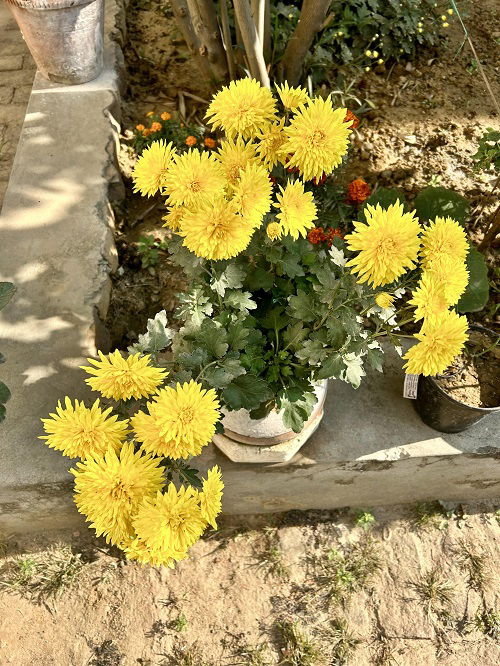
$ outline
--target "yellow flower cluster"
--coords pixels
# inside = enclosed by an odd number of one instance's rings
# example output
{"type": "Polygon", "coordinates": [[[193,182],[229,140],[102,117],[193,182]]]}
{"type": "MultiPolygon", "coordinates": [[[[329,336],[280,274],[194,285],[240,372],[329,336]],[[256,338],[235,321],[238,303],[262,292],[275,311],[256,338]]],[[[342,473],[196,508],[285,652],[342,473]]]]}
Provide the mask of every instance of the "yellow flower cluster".
{"type": "Polygon", "coordinates": [[[75,503],[97,534],[124,550],[127,558],[154,565],[173,566],[174,562],[185,558],[189,549],[209,525],[217,528],[216,519],[220,512],[223,484],[218,467],[209,470],[200,490],[182,485],[178,490],[172,482],[166,487],[163,458],[174,460],[198,455],[212,439],[220,413],[215,391],[202,389],[201,385],[193,381],[174,387],[160,388],[168,373],[162,369],[154,367],[149,356],[131,355],[126,359],[117,351],[107,356],[99,353],[99,360],[87,359],[91,365],[84,368],[91,377],[86,381],[105,398],[117,401],[150,398],[145,411],[139,410],[129,419],[119,420],[110,407],[103,409],[97,399],[90,409],[81,402],[65,398],[64,407],[59,403],[55,412],[42,422],[46,434],[41,437],[51,447],[69,456],[81,459],[71,471],[75,478],[75,503]]]}
{"type": "MultiPolygon", "coordinates": [[[[430,375],[442,373],[462,350],[467,338],[467,319],[449,308],[457,304],[467,285],[469,277],[465,262],[468,249],[468,242],[463,228],[454,219],[438,217],[426,227],[422,229],[414,214],[405,212],[402,204],[397,202],[384,209],[380,206],[367,205],[365,211],[366,222],[354,222],[354,232],[345,237],[349,249],[358,254],[346,264],[358,277],[358,282],[367,282],[374,287],[386,286],[416,267],[419,260],[422,271],[419,283],[409,301],[409,305],[415,307],[414,321],[423,320],[421,330],[415,336],[419,342],[408,350],[405,356],[407,373],[430,375]]],[[[381,308],[392,307],[393,297],[389,292],[378,292],[375,296],[375,301],[381,308]]]]}
{"type": "Polygon", "coordinates": [[[293,238],[304,237],[316,218],[316,208],[311,194],[304,191],[303,181],[321,178],[339,165],[347,151],[350,127],[346,121],[346,109],[334,109],[330,98],[310,98],[305,89],[289,87],[286,83],[276,88],[279,100],[287,116],[277,115],[278,102],[271,91],[253,79],[245,78],[231,83],[216,94],[209,105],[206,116],[213,129],[219,129],[226,134],[217,152],[209,153],[193,149],[180,155],[166,142],[153,143],[139,158],[133,174],[135,189],[148,197],[159,192],[166,196],[169,212],[164,218],[167,226],[183,238],[183,244],[198,257],[214,260],[231,259],[247,248],[254,233],[274,205],[278,209],[275,224],[280,225],[274,239],[290,234],[293,238]],[[302,180],[291,180],[272,202],[273,186],[269,173],[279,162],[302,180]]]}

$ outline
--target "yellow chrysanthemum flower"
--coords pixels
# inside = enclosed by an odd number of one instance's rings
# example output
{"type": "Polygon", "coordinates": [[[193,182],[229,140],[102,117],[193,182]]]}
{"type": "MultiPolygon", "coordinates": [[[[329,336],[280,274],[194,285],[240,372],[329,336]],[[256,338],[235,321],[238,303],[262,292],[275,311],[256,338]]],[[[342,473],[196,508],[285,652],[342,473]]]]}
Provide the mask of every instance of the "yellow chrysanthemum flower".
{"type": "Polygon", "coordinates": [[[144,565],[149,565],[157,567],[161,566],[165,566],[170,568],[174,568],[175,562],[183,559],[187,556],[187,552],[183,555],[179,553],[176,559],[172,558],[169,553],[157,550],[153,552],[142,540],[137,537],[119,545],[124,552],[127,559],[138,562],[144,565]]]}
{"type": "Polygon", "coordinates": [[[132,176],[134,183],[134,191],[139,192],[144,196],[152,196],[162,189],[165,185],[165,180],[168,168],[176,154],[176,150],[171,142],[168,144],[163,140],[153,142],[148,148],[143,151],[137,162],[133,171],[132,176]]]}
{"type": "Polygon", "coordinates": [[[451,306],[456,304],[466,289],[469,279],[469,274],[465,263],[463,259],[458,259],[449,255],[443,254],[426,263],[428,273],[432,274],[436,282],[439,282],[443,288],[443,292],[447,305],[451,306]]]}
{"type": "Polygon", "coordinates": [[[353,266],[352,271],[359,274],[358,282],[369,282],[374,287],[390,283],[402,275],[406,270],[414,268],[420,246],[419,239],[420,226],[417,219],[414,219],[414,212],[404,214],[403,205],[397,201],[384,210],[378,203],[375,207],[369,204],[365,208],[366,223],[358,222],[354,223],[355,232],[345,236],[349,250],[359,252],[356,257],[347,262],[346,266],[353,266]]]}
{"type": "Polygon", "coordinates": [[[416,308],[414,316],[415,322],[422,318],[427,319],[433,316],[436,316],[449,308],[445,296],[443,283],[439,280],[430,272],[424,270],[417,288],[412,293],[412,298],[408,303],[416,308]]]}
{"type": "Polygon", "coordinates": [[[432,376],[443,373],[446,369],[461,352],[467,339],[467,331],[468,325],[466,317],[458,315],[455,311],[446,311],[438,315],[424,320],[420,332],[414,335],[420,341],[409,349],[403,358],[408,360],[404,367],[408,374],[422,374],[428,376],[432,376]]]}
{"type": "Polygon", "coordinates": [[[221,195],[224,191],[225,179],[221,165],[211,153],[194,150],[189,151],[176,157],[167,172],[165,179],[165,188],[168,194],[168,204],[175,206],[193,206],[210,198],[221,195]]]}
{"type": "Polygon", "coordinates": [[[184,237],[184,245],[199,257],[216,260],[228,259],[237,255],[248,246],[254,230],[251,224],[239,214],[235,203],[220,197],[200,204],[195,210],[189,211],[184,216],[179,233],[184,237]]]}
{"type": "Polygon", "coordinates": [[[394,295],[387,292],[378,292],[375,297],[375,301],[378,306],[385,309],[389,308],[393,305],[394,299],[394,295]]]}
{"type": "Polygon", "coordinates": [[[266,129],[261,131],[257,136],[256,150],[266,168],[270,170],[279,162],[282,161],[282,155],[281,153],[283,145],[286,140],[286,136],[283,130],[285,119],[281,118],[278,122],[272,124],[266,129]]]}
{"type": "Polygon", "coordinates": [[[46,435],[40,437],[50,447],[60,451],[68,457],[85,459],[102,455],[110,448],[116,451],[120,448],[128,433],[128,421],[118,421],[118,415],[110,416],[111,408],[103,410],[99,404],[98,398],[90,408],[85,407],[84,403],[75,400],[74,407],[69,397],[65,397],[65,407],[63,408],[59,402],[56,408],[56,413],[51,413],[49,418],[41,419],[46,435]]]}
{"type": "Polygon", "coordinates": [[[166,223],[162,226],[170,228],[173,232],[177,232],[180,228],[183,217],[186,211],[185,207],[179,206],[169,207],[166,215],[161,218],[166,223]]]}
{"type": "Polygon", "coordinates": [[[207,471],[207,479],[203,479],[203,485],[202,492],[199,493],[199,498],[202,517],[208,523],[215,529],[217,528],[216,518],[222,510],[222,492],[224,485],[221,476],[221,470],[216,466],[207,471]]]}
{"type": "Polygon", "coordinates": [[[284,233],[291,235],[296,240],[300,236],[305,237],[308,229],[314,226],[314,220],[317,219],[317,209],[311,192],[305,192],[303,183],[299,181],[288,182],[285,188],[280,187],[281,192],[277,194],[277,199],[278,203],[272,205],[280,210],[276,217],[280,220],[280,225],[284,233]]]}
{"type": "Polygon", "coordinates": [[[289,87],[288,83],[284,82],[281,86],[277,85],[276,89],[282,103],[285,108],[292,110],[303,104],[308,103],[311,101],[309,96],[305,89],[296,87],[289,87]]]}
{"type": "Polygon", "coordinates": [[[162,390],[147,404],[148,413],[140,411],[132,417],[131,423],[138,440],[146,451],[176,459],[199,455],[203,447],[209,443],[215,433],[215,426],[220,417],[217,395],[213,389],[205,390],[197,382],[191,381],[182,385],[178,384],[175,389],[170,387],[162,390]]]}
{"type": "Polygon", "coordinates": [[[158,368],[150,365],[150,355],[142,355],[138,353],[124,358],[118,350],[107,356],[98,351],[100,360],[88,358],[87,361],[96,367],[82,366],[80,367],[94,377],[84,380],[92,389],[99,392],[104,397],[119,400],[126,400],[133,398],[149,397],[161,385],[168,373],[165,369],[158,368]]]}
{"type": "Polygon", "coordinates": [[[145,500],[140,507],[133,522],[138,537],[149,551],[153,557],[170,558],[177,560],[184,559],[187,551],[201,536],[206,526],[200,509],[197,491],[190,486],[186,488],[182,485],[178,491],[174,484],[170,483],[165,493],[158,492],[155,498],[145,500]]]}
{"type": "Polygon", "coordinates": [[[300,107],[295,114],[288,126],[284,128],[287,139],[282,148],[282,154],[287,156],[286,166],[290,168],[297,167],[305,180],[319,179],[325,174],[331,173],[334,168],[340,164],[348,148],[348,138],[351,131],[349,124],[344,122],[346,115],[346,109],[333,109],[331,99],[315,98],[309,105],[300,107]]]}
{"type": "Polygon", "coordinates": [[[422,231],[422,248],[421,253],[423,266],[427,267],[431,261],[445,256],[453,258],[460,261],[465,261],[468,251],[468,241],[464,230],[458,222],[449,217],[445,218],[438,217],[422,231]]]}
{"type": "Polygon", "coordinates": [[[245,78],[230,82],[229,86],[224,86],[212,99],[205,116],[213,128],[222,128],[228,137],[233,137],[238,134],[245,138],[254,138],[258,132],[268,127],[275,118],[276,103],[270,90],[264,87],[254,79],[245,78]]]}
{"type": "Polygon", "coordinates": [[[134,443],[125,443],[119,453],[110,450],[103,456],[77,463],[76,468],[70,470],[75,477],[75,502],[80,513],[84,514],[98,536],[104,535],[107,541],[118,545],[134,536],[132,519],[144,499],[155,495],[162,487],[164,482],[163,470],[159,465],[159,461],[140,453],[134,453],[134,443]]]}
{"type": "Polygon", "coordinates": [[[267,236],[273,241],[281,237],[283,233],[283,228],[278,222],[272,222],[268,224],[266,230],[267,236]]]}
{"type": "Polygon", "coordinates": [[[230,186],[234,187],[240,179],[240,171],[250,164],[259,162],[256,153],[255,144],[248,142],[247,144],[240,136],[235,139],[230,139],[222,141],[219,150],[214,156],[221,163],[226,179],[230,186]]]}
{"type": "Polygon", "coordinates": [[[265,214],[271,209],[272,183],[269,178],[269,175],[265,167],[259,164],[251,164],[240,171],[240,178],[234,189],[234,194],[233,201],[246,222],[247,222],[254,228],[259,227],[265,214]]]}

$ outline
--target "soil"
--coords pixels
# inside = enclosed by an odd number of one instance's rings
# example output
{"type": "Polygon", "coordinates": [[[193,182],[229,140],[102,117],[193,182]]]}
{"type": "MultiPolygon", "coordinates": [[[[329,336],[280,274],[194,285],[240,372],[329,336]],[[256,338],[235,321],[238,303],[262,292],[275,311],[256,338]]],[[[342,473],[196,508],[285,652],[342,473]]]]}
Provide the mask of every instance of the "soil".
{"type": "Polygon", "coordinates": [[[500,351],[499,347],[490,348],[495,342],[495,338],[476,332],[471,332],[467,349],[467,353],[460,356],[456,359],[445,375],[436,377],[436,383],[450,395],[457,400],[471,406],[492,408],[500,406],[500,351]]]}
{"type": "MultiPolygon", "coordinates": [[[[355,94],[368,100],[377,107],[365,114],[353,140],[352,157],[345,178],[364,177],[372,186],[399,187],[410,201],[429,183],[452,188],[472,202],[472,214],[466,230],[474,242],[481,241],[497,200],[493,173],[474,173],[472,156],[477,150],[478,139],[487,127],[500,128],[500,122],[468,46],[463,44],[463,33],[457,19],[452,19],[447,40],[436,52],[423,52],[417,61],[379,68],[363,77],[355,94]]],[[[122,131],[143,122],[148,111],[179,112],[184,119],[201,124],[210,89],[190,60],[186,47],[177,29],[168,3],[164,0],[142,0],[130,4],[127,12],[128,42],[125,48],[128,86],[123,105],[122,131]]],[[[182,288],[183,278],[179,271],[164,256],[154,271],[143,270],[135,246],[139,236],[145,233],[161,234],[162,203],[150,211],[151,202],[131,192],[130,173],[135,159],[125,141],[120,160],[128,194],[122,208],[117,211],[117,233],[122,269],[114,278],[114,287],[108,320],[113,346],[126,347],[138,332],[144,330],[147,319],[163,306],[170,317],[175,307],[175,292],[182,288]]],[[[467,4],[469,32],[495,95],[500,99],[499,55],[500,17],[496,0],[485,0],[467,4]]],[[[471,319],[495,328],[499,321],[493,297],[483,312],[471,314],[471,319]]],[[[494,249],[485,251],[490,267],[494,270],[494,249]]],[[[353,100],[337,100],[357,111],[353,100]]]]}
{"type": "Polygon", "coordinates": [[[351,666],[468,666],[472,663],[489,666],[500,663],[500,591],[496,564],[500,556],[500,513],[493,504],[459,505],[438,504],[378,509],[357,519],[353,512],[296,512],[229,523],[193,547],[190,557],[173,570],[148,568],[123,561],[100,540],[93,540],[88,529],[5,540],[6,555],[0,560],[0,579],[5,587],[12,579],[9,573],[22,556],[50,563],[53,555],[47,544],[70,543],[74,553],[80,553],[84,566],[70,588],[62,589],[57,597],[37,598],[35,585],[31,596],[23,590],[0,589],[0,664],[19,666],[333,666],[343,664],[351,666]],[[310,651],[317,653],[308,660],[285,645],[282,627],[296,622],[309,639],[310,651]]]}

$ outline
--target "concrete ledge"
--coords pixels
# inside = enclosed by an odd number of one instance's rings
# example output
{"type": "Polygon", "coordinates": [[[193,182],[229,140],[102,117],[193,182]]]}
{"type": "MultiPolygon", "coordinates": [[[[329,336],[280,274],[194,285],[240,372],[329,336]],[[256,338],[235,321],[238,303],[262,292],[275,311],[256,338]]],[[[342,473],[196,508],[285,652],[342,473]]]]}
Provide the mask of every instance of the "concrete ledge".
{"type": "Polygon", "coordinates": [[[68,498],[68,460],[40,445],[40,417],[53,409],[58,399],[66,394],[83,398],[85,394],[79,367],[86,356],[95,354],[96,346],[106,347],[106,339],[100,320],[106,316],[110,294],[109,273],[117,266],[110,192],[116,197],[124,190],[116,164],[116,132],[112,117],[119,117],[120,73],[123,69],[120,47],[109,38],[123,12],[118,3],[107,3],[106,68],[98,79],[80,86],[62,86],[48,82],[36,74],[0,218],[0,279],[14,281],[18,290],[14,299],[0,315],[0,348],[7,360],[0,368],[1,377],[12,391],[7,420],[0,426],[0,510],[11,516],[15,506],[19,526],[34,520],[39,509],[59,511],[56,488],[67,488],[58,496],[68,498]],[[15,499],[14,488],[20,488],[19,500],[15,499]]]}

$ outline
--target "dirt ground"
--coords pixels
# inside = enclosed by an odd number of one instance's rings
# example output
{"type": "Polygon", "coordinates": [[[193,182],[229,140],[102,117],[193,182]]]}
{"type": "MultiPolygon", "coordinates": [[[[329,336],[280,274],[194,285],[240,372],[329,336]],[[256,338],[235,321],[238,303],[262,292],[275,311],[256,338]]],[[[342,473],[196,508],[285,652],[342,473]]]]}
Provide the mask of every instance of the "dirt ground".
{"type": "Polygon", "coordinates": [[[456,505],[433,504],[365,511],[295,512],[228,523],[192,548],[192,556],[174,570],[149,568],[121,561],[102,541],[93,540],[87,530],[4,541],[4,557],[0,562],[0,664],[19,666],[275,666],[394,665],[493,666],[500,663],[500,592],[497,563],[500,556],[500,513],[494,504],[456,505]],[[47,551],[48,545],[59,542],[69,546],[47,551]],[[70,587],[63,587],[64,580],[74,575],[70,587]]]}
{"type": "MultiPolygon", "coordinates": [[[[362,116],[362,124],[355,133],[346,179],[362,177],[373,186],[399,187],[410,201],[428,184],[450,187],[470,199],[473,213],[467,230],[472,240],[479,242],[497,200],[497,193],[493,192],[494,173],[474,173],[471,156],[476,152],[478,139],[487,127],[500,128],[500,122],[458,21],[455,17],[451,22],[448,39],[435,51],[426,51],[414,62],[381,67],[363,77],[355,91],[362,100],[368,100],[376,107],[362,116]]],[[[161,0],[141,0],[128,6],[128,43],[125,48],[128,78],[128,87],[123,106],[123,132],[144,121],[147,111],[181,111],[185,120],[201,123],[210,89],[188,57],[187,49],[176,28],[168,2],[161,0]]],[[[182,277],[164,254],[155,270],[142,270],[135,244],[141,235],[150,233],[162,239],[161,205],[151,210],[151,202],[131,193],[129,186],[126,202],[117,212],[117,242],[122,265],[115,279],[108,320],[113,345],[126,347],[145,326],[147,319],[164,307],[170,314],[175,308],[175,292],[183,288],[182,277]]],[[[497,0],[468,3],[466,20],[472,39],[495,95],[500,99],[500,17],[497,0]]],[[[123,150],[122,164],[125,181],[130,187],[131,162],[129,152],[123,150]]],[[[491,326],[498,322],[493,307],[477,318],[491,326]]],[[[356,111],[356,103],[347,97],[336,101],[356,111]]],[[[488,257],[491,267],[495,260],[491,252],[488,257]]]]}

